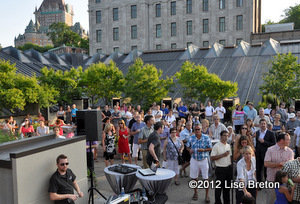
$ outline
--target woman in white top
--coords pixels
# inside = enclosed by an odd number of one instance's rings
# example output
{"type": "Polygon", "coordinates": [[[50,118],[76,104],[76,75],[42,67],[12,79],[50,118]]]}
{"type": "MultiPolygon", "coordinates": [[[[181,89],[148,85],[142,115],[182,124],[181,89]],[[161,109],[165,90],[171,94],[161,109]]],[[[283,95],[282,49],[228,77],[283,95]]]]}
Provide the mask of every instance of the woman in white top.
{"type": "Polygon", "coordinates": [[[131,107],[130,105],[127,109],[127,111],[125,115],[127,119],[126,122],[126,126],[128,126],[129,122],[133,117],[132,113],[131,112],[131,107]]]}
{"type": "Polygon", "coordinates": [[[251,156],[253,155],[253,150],[251,146],[247,146],[243,147],[242,152],[243,157],[237,164],[237,182],[243,182],[244,184],[244,188],[236,190],[236,203],[239,204],[243,201],[242,200],[243,195],[250,197],[256,198],[256,188],[248,188],[248,186],[247,186],[251,181],[256,182],[256,162],[255,157],[251,156]]]}
{"type": "Polygon", "coordinates": [[[179,104],[175,103],[173,105],[173,115],[176,117],[174,118],[179,118],[178,105],[179,104]]]}
{"type": "Polygon", "coordinates": [[[49,127],[48,127],[44,125],[44,121],[42,120],[39,121],[40,126],[38,126],[36,130],[36,134],[37,136],[42,135],[49,134],[49,127]]]}
{"type": "Polygon", "coordinates": [[[3,125],[2,131],[3,131],[7,133],[12,133],[12,125],[9,124],[9,120],[7,118],[5,121],[4,127],[3,125]]]}
{"type": "Polygon", "coordinates": [[[165,119],[167,123],[169,126],[170,128],[170,124],[171,125],[173,121],[176,121],[176,119],[174,115],[173,114],[173,110],[168,111],[170,112],[165,116],[165,119]]]}

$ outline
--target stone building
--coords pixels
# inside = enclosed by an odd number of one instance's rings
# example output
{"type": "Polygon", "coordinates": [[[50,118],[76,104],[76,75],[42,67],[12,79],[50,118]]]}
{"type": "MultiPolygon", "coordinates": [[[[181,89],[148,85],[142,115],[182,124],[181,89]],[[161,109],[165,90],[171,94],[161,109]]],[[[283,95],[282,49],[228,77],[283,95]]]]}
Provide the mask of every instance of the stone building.
{"type": "Polygon", "coordinates": [[[82,27],[78,21],[73,27],[73,9],[72,5],[66,4],[64,0],[44,0],[38,10],[36,7],[35,12],[34,11],[36,23],[31,20],[25,30],[25,32],[23,35],[19,34],[20,35],[14,38],[15,46],[21,46],[27,43],[30,43],[42,46],[53,45],[51,40],[47,36],[48,31],[51,24],[58,22],[63,22],[70,26],[71,30],[75,32],[81,36],[87,38],[86,31],[82,27]]]}
{"type": "Polygon", "coordinates": [[[134,49],[143,50],[162,50],[184,48],[191,44],[201,47],[208,47],[217,42],[225,46],[232,46],[239,43],[242,40],[250,42],[250,34],[260,32],[261,26],[261,0],[176,0],[116,0],[112,1],[106,0],[89,0],[90,55],[98,52],[102,52],[106,54],[116,51],[127,53],[134,49]]]}

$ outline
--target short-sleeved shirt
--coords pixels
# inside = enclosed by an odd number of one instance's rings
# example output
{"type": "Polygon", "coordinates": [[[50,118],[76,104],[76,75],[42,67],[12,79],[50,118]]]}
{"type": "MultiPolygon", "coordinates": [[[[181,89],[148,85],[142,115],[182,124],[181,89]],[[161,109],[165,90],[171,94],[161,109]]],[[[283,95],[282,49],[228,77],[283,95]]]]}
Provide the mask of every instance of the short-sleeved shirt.
{"type": "Polygon", "coordinates": [[[208,117],[213,115],[214,111],[214,108],[211,106],[207,106],[206,109],[206,116],[208,116],[208,117]]]}
{"type": "Polygon", "coordinates": [[[227,166],[231,165],[231,156],[232,154],[230,145],[228,143],[224,144],[220,141],[214,145],[212,149],[211,156],[215,156],[223,154],[228,151],[229,151],[229,154],[225,157],[223,157],[217,160],[215,160],[215,163],[217,167],[229,167],[227,166]]]}
{"type": "Polygon", "coordinates": [[[185,106],[179,106],[178,109],[179,115],[180,117],[184,117],[187,115],[185,114],[184,113],[187,112],[187,107],[185,106]],[[180,112],[181,110],[183,113],[180,112]]]}
{"type": "Polygon", "coordinates": [[[216,128],[215,124],[212,124],[210,127],[210,129],[212,133],[212,137],[216,139],[220,139],[220,133],[223,131],[227,131],[228,133],[228,131],[225,125],[224,124],[219,122],[216,128]]]}
{"type": "Polygon", "coordinates": [[[239,117],[239,119],[234,119],[233,121],[233,125],[243,125],[245,122],[245,117],[247,116],[245,112],[243,111],[236,111],[234,112],[232,117],[239,117]]]}
{"type": "Polygon", "coordinates": [[[200,161],[208,157],[209,155],[209,151],[201,152],[196,151],[201,148],[203,149],[212,148],[212,144],[210,139],[209,136],[202,134],[201,138],[199,139],[194,135],[190,136],[186,145],[186,147],[191,148],[192,151],[193,149],[193,153],[191,156],[196,160],[200,161]]]}
{"type": "Polygon", "coordinates": [[[106,117],[110,117],[111,115],[111,113],[108,109],[107,111],[103,110],[102,112],[106,117]]]}
{"type": "Polygon", "coordinates": [[[75,109],[71,109],[71,115],[72,117],[76,117],[76,113],[78,110],[76,107],[75,109]]]}
{"type": "Polygon", "coordinates": [[[294,132],[295,136],[296,134],[296,144],[294,144],[298,147],[300,147],[299,141],[300,135],[300,127],[297,127],[295,131],[294,132]]]}
{"type": "MultiPolygon", "coordinates": [[[[49,193],[66,194],[74,194],[73,183],[75,181],[76,177],[70,169],[67,169],[65,175],[61,175],[57,170],[51,177],[49,183],[49,187],[48,191],[49,193]]],[[[68,204],[67,198],[63,200],[61,200],[55,201],[55,204],[68,204]]]]}
{"type": "MultiPolygon", "coordinates": [[[[169,138],[170,136],[170,128],[169,128],[165,126],[163,132],[160,136],[161,137],[165,137],[169,138]]],[[[165,141],[165,140],[164,138],[162,141],[161,139],[161,147],[162,149],[165,141]]]]}
{"type": "Polygon", "coordinates": [[[160,122],[162,118],[163,114],[164,113],[160,110],[156,111],[158,110],[153,110],[152,113],[153,117],[154,115],[155,120],[156,122],[160,122]],[[156,116],[157,116],[160,115],[160,117],[156,118],[155,117],[156,116]]]}
{"type": "MultiPolygon", "coordinates": [[[[287,172],[289,178],[295,178],[300,177],[300,162],[297,157],[297,159],[290,161],[286,162],[283,167],[282,170],[287,172]]],[[[293,200],[298,201],[299,203],[300,199],[300,183],[295,183],[296,187],[294,191],[293,200]]]]}
{"type": "Polygon", "coordinates": [[[252,119],[253,122],[256,116],[257,116],[257,112],[256,109],[253,108],[253,109],[250,110],[250,108],[248,112],[246,112],[247,116],[247,119],[252,119]]]}
{"type": "MultiPolygon", "coordinates": [[[[294,159],[294,155],[293,150],[288,147],[286,147],[283,149],[281,149],[277,144],[274,145],[268,148],[267,152],[266,152],[264,161],[268,161],[278,163],[282,162],[286,162],[294,159]]],[[[277,171],[281,169],[282,168],[275,168],[267,167],[267,181],[271,181],[274,182],[275,180],[275,175],[277,171]]]]}
{"type": "Polygon", "coordinates": [[[149,137],[147,143],[147,150],[148,148],[147,157],[147,161],[149,161],[150,158],[150,162],[146,162],[148,163],[148,164],[152,162],[153,160],[153,158],[149,151],[149,147],[151,143],[152,144],[154,145],[154,150],[156,155],[159,161],[161,152],[160,143],[160,138],[159,134],[155,131],[153,132],[149,135],[149,137]]]}
{"type": "MultiPolygon", "coordinates": [[[[263,119],[265,119],[268,125],[269,123],[270,125],[270,120],[268,116],[264,115],[263,118],[262,118],[258,115],[259,116],[256,116],[253,122],[254,125],[259,125],[260,120],[263,119]]],[[[260,130],[260,127],[256,127],[256,131],[260,130]]]]}
{"type": "Polygon", "coordinates": [[[220,119],[224,119],[224,114],[226,113],[226,109],[223,107],[217,107],[216,106],[215,111],[218,115],[220,118],[220,119]],[[223,112],[220,112],[221,111],[223,112]]]}
{"type": "Polygon", "coordinates": [[[43,130],[39,125],[37,128],[37,132],[41,135],[42,135],[46,134],[49,130],[49,127],[45,126],[44,126],[43,130]]]}
{"type": "Polygon", "coordinates": [[[165,119],[166,115],[169,114],[169,110],[166,108],[164,109],[159,109],[161,110],[163,114],[162,118],[165,119]]]}
{"type": "MultiPolygon", "coordinates": [[[[140,139],[144,140],[148,138],[149,136],[154,130],[153,126],[152,126],[149,128],[146,124],[141,130],[139,133],[139,139],[140,139]]],[[[143,150],[147,150],[148,146],[147,148],[147,143],[143,143],[142,142],[141,147],[143,150]]]]}
{"type": "MultiPolygon", "coordinates": [[[[131,132],[135,132],[136,130],[140,129],[140,132],[141,130],[145,125],[145,124],[144,122],[140,122],[139,125],[136,121],[132,126],[131,128],[131,132]]],[[[133,144],[138,144],[139,133],[136,133],[135,135],[134,133],[133,144]]]]}

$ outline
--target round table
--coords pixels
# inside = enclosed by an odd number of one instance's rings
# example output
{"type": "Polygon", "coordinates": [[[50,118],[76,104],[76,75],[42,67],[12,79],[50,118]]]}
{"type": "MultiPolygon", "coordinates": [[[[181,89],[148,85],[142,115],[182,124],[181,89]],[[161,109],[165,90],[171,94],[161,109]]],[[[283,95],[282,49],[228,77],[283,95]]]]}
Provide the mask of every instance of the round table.
{"type": "Polygon", "coordinates": [[[144,176],[140,173],[137,170],[136,175],[136,176],[141,184],[149,193],[150,194],[154,195],[157,194],[165,194],[167,190],[175,176],[175,172],[171,170],[168,169],[158,168],[156,172],[156,175],[150,176],[144,176]]]}
{"type": "Polygon", "coordinates": [[[67,134],[66,138],[72,138],[74,135],[75,127],[74,126],[70,126],[64,125],[65,126],[61,126],[61,127],[66,134],[67,134]]]}
{"type": "MultiPolygon", "coordinates": [[[[124,187],[125,193],[130,192],[134,187],[137,181],[136,172],[136,171],[131,173],[125,174],[120,173],[108,170],[110,169],[107,169],[113,166],[119,165],[120,164],[115,164],[117,165],[114,165],[107,167],[104,169],[105,175],[112,189],[116,194],[120,194],[121,192],[122,187],[124,187]]],[[[128,164],[121,164],[123,165],[138,169],[141,169],[141,167],[136,165],[128,164]]]]}

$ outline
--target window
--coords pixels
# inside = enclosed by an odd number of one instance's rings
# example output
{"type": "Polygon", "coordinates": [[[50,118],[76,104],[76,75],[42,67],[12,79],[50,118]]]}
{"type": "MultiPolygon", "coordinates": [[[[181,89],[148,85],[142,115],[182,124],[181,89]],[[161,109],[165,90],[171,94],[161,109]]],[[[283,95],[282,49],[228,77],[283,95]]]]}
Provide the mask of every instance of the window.
{"type": "Polygon", "coordinates": [[[161,50],[162,48],[161,44],[157,44],[159,45],[156,45],[156,50],[161,50]]]}
{"type": "Polygon", "coordinates": [[[186,0],[186,12],[187,14],[192,13],[192,0],[186,0]]]}
{"type": "Polygon", "coordinates": [[[209,41],[203,41],[203,47],[209,47],[209,41]]]}
{"type": "Polygon", "coordinates": [[[187,21],[187,35],[192,35],[192,21],[187,21]]]}
{"type": "Polygon", "coordinates": [[[243,0],[237,0],[237,5],[235,6],[239,7],[242,7],[243,5],[243,0]]]}
{"type": "Polygon", "coordinates": [[[236,45],[239,45],[240,43],[243,39],[241,38],[237,38],[236,41],[236,45]]]}
{"type": "Polygon", "coordinates": [[[132,5],[131,8],[131,18],[137,18],[137,6],[136,5],[132,5]]]}
{"type": "Polygon", "coordinates": [[[225,9],[225,0],[219,0],[219,9],[225,9]]]}
{"type": "Polygon", "coordinates": [[[113,11],[113,21],[118,21],[118,8],[114,8],[113,11]]]}
{"type": "Polygon", "coordinates": [[[113,28],[113,41],[118,41],[119,39],[119,28],[113,28]]]}
{"type": "Polygon", "coordinates": [[[174,2],[171,2],[171,15],[176,15],[176,1],[172,1],[174,2]]]}
{"type": "Polygon", "coordinates": [[[161,17],[161,4],[156,4],[156,17],[161,17]]]}
{"type": "Polygon", "coordinates": [[[171,24],[171,36],[176,36],[176,22],[172,23],[171,24]]]}
{"type": "Polygon", "coordinates": [[[220,32],[224,32],[225,30],[225,17],[220,17],[219,20],[219,30],[220,32]]]}
{"type": "Polygon", "coordinates": [[[96,23],[101,23],[101,9],[100,11],[96,11],[96,23]]]}
{"type": "Polygon", "coordinates": [[[243,30],[243,16],[242,15],[238,15],[237,17],[236,15],[236,30],[243,30]]]}
{"type": "Polygon", "coordinates": [[[203,33],[208,33],[209,31],[209,19],[203,19],[203,33]]]}
{"type": "Polygon", "coordinates": [[[225,46],[225,40],[223,39],[218,41],[220,42],[219,43],[224,46],[225,46]]]}
{"type": "Polygon", "coordinates": [[[171,45],[171,49],[176,49],[177,47],[176,43],[172,43],[171,45]]]}
{"type": "Polygon", "coordinates": [[[156,38],[161,38],[161,24],[157,24],[156,27],[156,38]]]}
{"type": "Polygon", "coordinates": [[[133,25],[135,26],[131,26],[131,39],[137,39],[137,25],[133,25]]]}
{"type": "Polygon", "coordinates": [[[137,50],[137,46],[131,46],[131,50],[137,50]]]}
{"type": "Polygon", "coordinates": [[[203,0],[203,11],[208,11],[208,0],[203,0]]]}
{"type": "Polygon", "coordinates": [[[96,3],[101,3],[101,0],[96,0],[96,3]]]}
{"type": "Polygon", "coordinates": [[[192,43],[193,42],[187,42],[187,47],[189,47],[192,43]]]}
{"type": "Polygon", "coordinates": [[[102,49],[100,48],[101,49],[97,49],[97,53],[102,53],[102,49]]]}
{"type": "Polygon", "coordinates": [[[96,33],[96,42],[101,42],[102,40],[102,30],[97,30],[96,33]]]}
{"type": "Polygon", "coordinates": [[[119,47],[114,47],[113,50],[115,52],[119,52],[119,47]]]}

